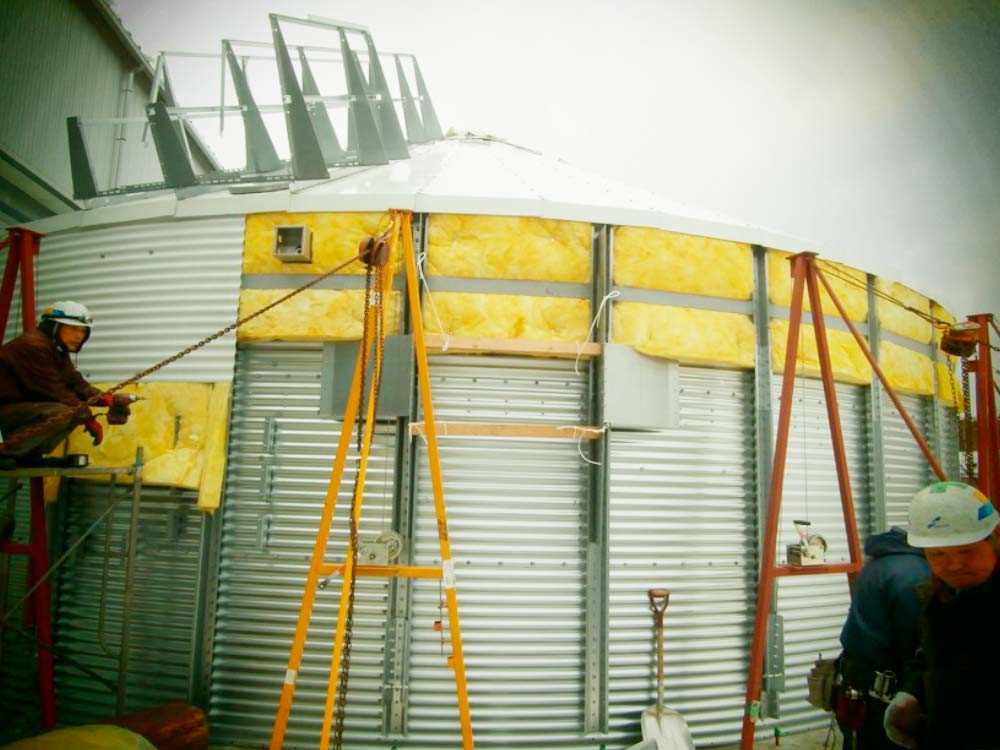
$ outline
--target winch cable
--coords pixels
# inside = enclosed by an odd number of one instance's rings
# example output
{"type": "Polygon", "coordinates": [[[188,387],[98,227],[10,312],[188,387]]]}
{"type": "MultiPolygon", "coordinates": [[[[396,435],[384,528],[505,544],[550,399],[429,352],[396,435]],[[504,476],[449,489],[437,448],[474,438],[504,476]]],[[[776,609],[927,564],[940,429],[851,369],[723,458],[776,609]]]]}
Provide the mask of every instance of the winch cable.
{"type": "MultiPolygon", "coordinates": [[[[958,403],[952,359],[949,355],[947,360],[955,411],[955,420],[960,434],[966,425],[971,425],[973,420],[970,393],[969,374],[965,358],[960,358],[962,365],[962,387],[963,403],[958,403]]],[[[896,305],[928,322],[937,330],[948,330],[953,322],[939,318],[906,304],[890,294],[876,288],[872,290],[876,297],[892,304],[896,305]]],[[[868,291],[868,285],[853,278],[828,262],[817,261],[822,267],[823,273],[835,278],[844,283],[868,291]]],[[[968,440],[962,454],[965,474],[966,478],[973,477],[972,471],[974,466],[974,452],[968,440]]],[[[999,336],[1000,330],[995,320],[991,320],[990,324],[999,336]]],[[[995,346],[987,340],[987,344],[993,351],[1000,351],[1000,347],[995,346]]],[[[994,388],[1000,395],[1000,383],[994,382],[994,388]]]]}
{"type": "MultiPolygon", "coordinates": [[[[384,310],[385,300],[380,290],[387,290],[384,283],[384,276],[387,272],[386,265],[367,264],[360,363],[360,399],[359,413],[377,415],[384,354],[384,310]],[[365,380],[371,353],[368,347],[369,331],[374,331],[373,339],[375,347],[372,374],[371,398],[373,402],[373,408],[365,409],[365,380]]],[[[351,574],[348,582],[349,592],[347,603],[340,670],[338,676],[333,729],[333,747],[337,750],[342,750],[351,655],[356,587],[359,536],[358,521],[358,508],[363,490],[360,481],[366,419],[358,419],[356,429],[357,463],[352,494],[349,527],[351,558],[351,574]]]]}
{"type": "MultiPolygon", "coordinates": [[[[875,297],[895,305],[921,318],[937,328],[946,328],[950,327],[950,322],[934,316],[907,304],[892,295],[874,287],[872,291],[875,297]]],[[[844,283],[868,292],[868,284],[853,278],[836,267],[825,261],[817,261],[825,275],[835,278],[844,283]]]]}
{"type": "MultiPolygon", "coordinates": [[[[114,393],[132,384],[235,330],[317,284],[353,263],[362,259],[362,254],[355,256],[314,278],[276,300],[241,318],[179,352],[111,387],[104,393],[114,393]]],[[[95,396],[76,406],[67,406],[43,421],[29,427],[16,431],[0,443],[0,452],[29,438],[48,431],[52,427],[85,408],[96,405],[100,396],[95,396]]]]}

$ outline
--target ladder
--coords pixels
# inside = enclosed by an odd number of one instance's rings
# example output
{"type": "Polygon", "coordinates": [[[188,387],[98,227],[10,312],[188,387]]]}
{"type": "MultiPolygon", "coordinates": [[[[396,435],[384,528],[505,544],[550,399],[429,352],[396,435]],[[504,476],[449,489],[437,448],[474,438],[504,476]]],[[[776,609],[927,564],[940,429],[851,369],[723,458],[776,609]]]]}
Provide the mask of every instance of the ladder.
{"type": "Polygon", "coordinates": [[[817,264],[815,253],[801,253],[791,257],[792,292],[787,343],[776,440],[759,574],[753,638],[751,648],[740,749],[753,749],[756,722],[760,717],[760,696],[763,676],[765,643],[776,577],[846,573],[852,594],[855,580],[862,566],[862,557],[828,343],[820,295],[821,283],[894,404],[939,480],[946,481],[947,477],[919,430],[905,409],[875,358],[817,264]],[[777,566],[775,560],[793,394],[805,289],[808,293],[833,447],[833,451],[850,556],[850,563],[801,566],[777,566]]]}
{"type": "MultiPolygon", "coordinates": [[[[392,210],[388,242],[387,273],[380,276],[377,292],[383,300],[388,300],[393,284],[392,269],[400,253],[405,273],[405,290],[412,326],[420,399],[424,417],[423,433],[426,440],[440,550],[441,567],[393,565],[356,565],[356,534],[352,531],[344,563],[327,562],[326,553],[333,516],[351,439],[360,410],[366,351],[371,351],[375,326],[366,327],[345,410],[339,442],[318,528],[270,743],[271,750],[282,749],[316,593],[322,578],[337,574],[342,575],[342,588],[319,748],[328,750],[339,678],[343,659],[351,588],[356,576],[396,576],[439,580],[445,592],[452,652],[447,662],[454,672],[461,728],[463,750],[474,748],[457,603],[454,567],[451,555],[428,367],[426,343],[422,320],[418,274],[412,240],[412,214],[407,211],[392,210]]],[[[357,494],[351,521],[353,531],[360,523],[365,474],[375,426],[375,412],[380,359],[376,355],[372,380],[369,387],[363,437],[357,473],[357,494]]],[[[387,304],[382,315],[387,315],[387,304]]]]}

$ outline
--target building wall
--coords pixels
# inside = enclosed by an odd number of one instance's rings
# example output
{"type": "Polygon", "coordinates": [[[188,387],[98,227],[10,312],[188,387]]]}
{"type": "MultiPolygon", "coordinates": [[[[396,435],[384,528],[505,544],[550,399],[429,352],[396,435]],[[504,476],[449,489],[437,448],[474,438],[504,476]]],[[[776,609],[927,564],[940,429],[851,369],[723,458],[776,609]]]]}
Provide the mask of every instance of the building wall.
{"type": "MultiPolygon", "coordinates": [[[[0,45],[5,59],[0,71],[0,165],[0,212],[8,225],[74,209],[66,121],[70,115],[85,118],[145,117],[144,105],[149,99],[151,80],[148,67],[117,35],[126,31],[115,28],[103,0],[8,0],[0,4],[0,45]]],[[[117,185],[161,180],[159,164],[151,136],[143,143],[143,124],[128,124],[119,129],[111,125],[96,125],[85,130],[98,188],[109,188],[117,171],[117,185]],[[123,138],[121,159],[113,159],[115,138],[123,138]]],[[[196,171],[204,171],[207,161],[195,147],[196,171]]]]}
{"type": "MultiPolygon", "coordinates": [[[[604,499],[583,445],[569,435],[539,439],[449,436],[441,442],[476,743],[484,747],[624,747],[637,738],[640,711],[654,700],[651,624],[641,602],[647,588],[663,586],[675,590],[668,619],[668,703],[684,711],[699,742],[729,742],[738,733],[760,544],[760,491],[768,467],[754,458],[771,439],[778,401],[770,346],[785,343],[768,323],[788,314],[752,270],[767,263],[763,247],[715,248],[738,259],[737,275],[753,285],[737,297],[656,283],[641,273],[622,279],[610,306],[627,303],[729,315],[713,336],[752,336],[737,348],[739,357],[712,362],[707,336],[693,336],[681,349],[652,351],[651,356],[680,358],[678,425],[638,433],[610,426],[603,465],[610,486],[604,499]],[[607,639],[592,634],[606,616],[607,639]]],[[[320,411],[326,374],[324,350],[332,339],[357,337],[357,318],[337,336],[304,330],[310,312],[292,309],[238,347],[227,481],[216,557],[221,572],[192,597],[217,604],[196,613],[201,634],[214,640],[211,670],[192,675],[191,693],[204,696],[217,742],[261,744],[269,737],[340,422],[320,411]]],[[[114,257],[126,264],[103,312],[105,351],[95,350],[94,373],[131,374],[129,341],[136,333],[128,287],[152,282],[157,292],[148,322],[156,339],[181,345],[169,327],[174,307],[202,324],[231,322],[237,291],[297,287],[334,263],[293,274],[246,265],[246,248],[266,249],[268,234],[245,233],[243,279],[237,281],[241,219],[210,219],[138,223],[52,235],[43,246],[45,289],[76,294],[114,278],[114,257]],[[149,252],[175,259],[156,274],[144,273],[149,252]],[[109,261],[109,274],[92,270],[109,261]]],[[[441,748],[459,733],[452,678],[434,621],[441,618],[434,582],[407,584],[376,580],[359,583],[347,731],[350,741],[376,747],[441,748]],[[394,723],[388,712],[401,691],[404,721],[394,723]]],[[[447,354],[432,358],[431,371],[438,420],[572,426],[594,419],[598,368],[568,359],[447,354]]],[[[820,388],[805,363],[797,377],[780,549],[795,540],[788,518],[806,516],[829,541],[837,562],[847,554],[820,388]]],[[[407,555],[417,565],[440,564],[423,447],[400,420],[379,429],[363,536],[408,518],[407,555]]],[[[844,359],[837,386],[861,532],[874,530],[873,516],[926,479],[912,445],[895,444],[897,425],[886,422],[882,464],[873,463],[876,435],[869,393],[844,359]],[[906,487],[891,485],[879,510],[873,480],[903,473],[906,487]]],[[[843,577],[822,584],[781,582],[778,610],[786,619],[779,726],[795,730],[820,725],[826,717],[803,702],[805,672],[816,651],[833,649],[848,603],[843,577]]],[[[466,288],[485,298],[511,295],[588,304],[581,331],[601,303],[597,271],[583,282],[516,277],[491,270],[465,276],[442,263],[430,278],[425,315],[432,316],[433,299],[466,288]]],[[[314,745],[322,712],[339,581],[319,596],[288,741],[314,745]]],[[[327,560],[344,555],[351,460],[327,560]]],[[[213,380],[232,372],[233,348],[189,366],[213,380]]],[[[934,387],[908,396],[907,405],[926,429],[936,408],[934,387]]],[[[504,327],[525,339],[564,339],[559,325],[504,327]]],[[[332,238],[354,248],[371,218],[359,214],[332,238]]],[[[363,285],[359,274],[342,274],[314,291],[331,296],[363,285]]],[[[594,226],[561,244],[570,249],[590,238],[599,253],[608,228],[594,226]]],[[[651,331],[673,347],[652,320],[619,332],[651,331]]],[[[70,619],[59,637],[72,639],[76,623],[70,619]]],[[[432,324],[447,336],[452,316],[432,324]]],[[[929,352],[928,344],[914,340],[915,353],[929,352]]],[[[548,320],[527,309],[523,320],[548,320]]],[[[458,252],[490,252],[488,244],[458,252]]]]}

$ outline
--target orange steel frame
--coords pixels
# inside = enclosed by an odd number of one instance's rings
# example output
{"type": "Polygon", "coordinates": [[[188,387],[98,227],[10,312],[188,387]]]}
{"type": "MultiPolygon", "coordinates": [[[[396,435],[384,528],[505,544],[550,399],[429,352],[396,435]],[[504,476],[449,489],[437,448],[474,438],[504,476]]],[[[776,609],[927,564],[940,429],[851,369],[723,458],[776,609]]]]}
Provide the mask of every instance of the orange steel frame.
{"type": "MultiPolygon", "coordinates": [[[[452,652],[449,662],[455,673],[463,750],[473,750],[473,740],[453,566],[451,557],[437,439],[432,402],[415,255],[412,243],[411,212],[392,211],[389,264],[392,268],[401,244],[408,301],[412,324],[420,396],[425,422],[425,433],[442,562],[441,567],[389,566],[353,566],[353,550],[350,541],[344,563],[332,564],[324,560],[337,497],[361,400],[361,357],[360,353],[345,411],[342,430],[315,542],[304,593],[270,743],[271,750],[282,750],[297,677],[301,664],[316,592],[321,577],[339,573],[343,582],[320,743],[321,750],[328,750],[346,627],[347,605],[352,578],[362,575],[441,579],[446,596],[452,652]]],[[[357,525],[360,521],[365,476],[375,422],[374,384],[378,379],[376,374],[371,380],[358,474],[358,497],[353,522],[357,525]]],[[[387,301],[392,288],[392,273],[386,273],[384,287],[377,291],[387,301]]],[[[371,351],[372,333],[368,331],[367,348],[371,351]]],[[[385,305],[382,314],[388,315],[389,306],[385,305]]]]}
{"type": "Polygon", "coordinates": [[[778,424],[760,568],[754,629],[750,658],[740,750],[752,750],[762,682],[766,634],[775,579],[780,576],[846,573],[852,594],[855,579],[862,566],[862,557],[833,376],[819,286],[823,286],[920,447],[936,476],[943,481],[947,479],[939,463],[895,393],[882,370],[817,264],[815,253],[803,253],[791,257],[792,294],[778,424]],[[775,565],[776,549],[800,330],[805,289],[808,290],[819,361],[832,439],[834,457],[851,562],[803,567],[775,565]]]}
{"type": "MultiPolygon", "coordinates": [[[[49,562],[48,537],[46,523],[43,478],[31,477],[29,481],[30,491],[30,543],[21,544],[10,541],[0,543],[0,553],[26,555],[28,559],[28,575],[26,588],[30,589],[40,580],[45,579],[31,595],[26,613],[27,622],[34,624],[36,639],[38,643],[38,665],[41,723],[43,728],[52,729],[56,727],[56,709],[52,647],[51,608],[51,588],[48,580],[49,562]]],[[[22,228],[11,228],[0,248],[7,247],[8,253],[0,290],[0,343],[4,339],[12,305],[16,281],[20,270],[21,319],[23,331],[34,330],[36,313],[34,259],[39,254],[41,234],[22,228]]]]}
{"type": "Polygon", "coordinates": [[[992,315],[988,314],[969,315],[967,319],[978,324],[977,337],[977,358],[969,362],[976,379],[976,413],[978,468],[978,487],[1000,510],[1000,428],[995,397],[995,384],[990,341],[990,327],[995,325],[992,315]]]}

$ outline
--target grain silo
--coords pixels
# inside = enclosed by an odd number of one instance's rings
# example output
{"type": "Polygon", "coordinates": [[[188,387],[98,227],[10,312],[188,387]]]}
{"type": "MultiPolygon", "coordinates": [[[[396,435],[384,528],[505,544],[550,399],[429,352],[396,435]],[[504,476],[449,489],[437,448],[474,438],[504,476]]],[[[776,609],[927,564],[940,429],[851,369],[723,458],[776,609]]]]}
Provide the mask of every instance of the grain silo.
{"type": "MultiPolygon", "coordinates": [[[[427,93],[392,92],[408,129],[404,141],[394,141],[375,68],[363,74],[356,52],[343,54],[349,84],[368,88],[340,152],[334,153],[302,63],[293,67],[279,27],[275,35],[291,152],[283,170],[248,169],[234,179],[198,179],[179,168],[166,106],[149,105],[166,182],[149,194],[102,196],[91,181],[92,208],[32,224],[44,236],[38,261],[38,300],[79,299],[89,304],[97,323],[78,365],[91,382],[116,384],[353,259],[361,240],[381,232],[390,209],[412,212],[431,375],[476,745],[501,748],[624,748],[638,739],[640,713],[655,697],[648,588],[672,590],[666,633],[668,703],[684,715],[700,748],[737,740],[742,718],[760,546],[790,299],[788,254],[810,249],[807,243],[608,182],[489,135],[431,133],[427,93]],[[310,238],[311,253],[289,253],[281,238],[310,238]],[[382,143],[383,163],[357,155],[382,143]]],[[[72,442],[98,465],[126,464],[140,444],[146,455],[126,701],[128,709],[184,697],[207,708],[215,743],[263,747],[271,732],[362,323],[364,268],[357,262],[143,380],[133,419],[98,450],[72,442]]],[[[358,581],[345,737],[348,747],[458,747],[458,717],[439,587],[435,582],[389,578],[358,581]]],[[[827,263],[831,282],[949,472],[959,473],[953,380],[928,318],[950,319],[932,299],[863,270],[827,263]]],[[[395,530],[408,565],[440,565],[424,441],[411,426],[422,418],[402,305],[389,330],[403,344],[389,346],[360,534],[364,541],[395,530]]],[[[831,320],[829,336],[859,525],[864,534],[904,520],[907,500],[931,478],[923,458],[844,327],[831,320]]],[[[805,702],[805,675],[818,651],[833,656],[850,595],[844,577],[781,581],[766,684],[768,723],[790,733],[828,720],[805,702]]],[[[122,596],[128,510],[124,506],[59,571],[54,623],[60,652],[114,682],[117,666],[105,643],[122,596]]],[[[797,541],[791,519],[805,518],[827,539],[829,560],[845,560],[847,550],[815,351],[807,334],[802,343],[789,448],[780,546],[797,541]]],[[[318,597],[285,747],[315,747],[322,715],[338,586],[324,586],[318,597]]],[[[68,662],[56,664],[60,723],[83,723],[113,713],[115,695],[68,662]]],[[[63,546],[87,529],[107,501],[107,484],[73,480],[55,511],[63,546]]],[[[250,164],[275,166],[242,98],[250,164]]],[[[345,554],[348,526],[337,522],[331,536],[333,554],[345,554]]],[[[338,497],[337,519],[345,518],[350,489],[338,497]]]]}

